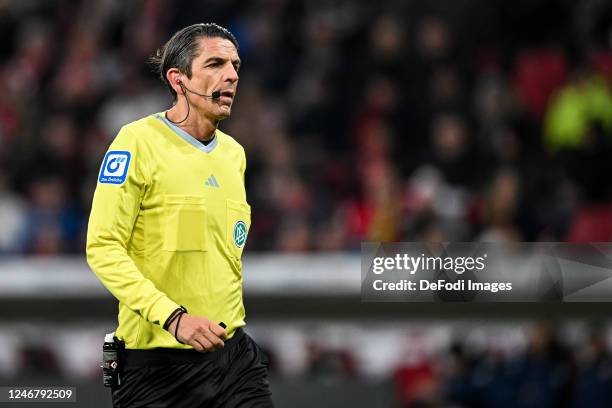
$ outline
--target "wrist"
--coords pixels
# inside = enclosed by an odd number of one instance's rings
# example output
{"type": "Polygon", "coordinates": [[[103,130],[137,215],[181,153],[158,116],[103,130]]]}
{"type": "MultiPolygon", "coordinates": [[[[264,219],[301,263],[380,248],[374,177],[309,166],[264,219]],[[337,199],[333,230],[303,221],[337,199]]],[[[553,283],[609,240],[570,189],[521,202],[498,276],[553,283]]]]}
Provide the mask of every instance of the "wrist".
{"type": "Polygon", "coordinates": [[[188,311],[182,306],[180,306],[180,307],[174,310],[167,319],[163,326],[163,328],[171,333],[173,333],[176,325],[177,318],[178,318],[180,314],[185,313],[188,311]]]}
{"type": "Polygon", "coordinates": [[[168,332],[174,335],[174,334],[176,330],[176,326],[178,322],[178,319],[174,319],[170,324],[167,329],[168,332]]]}
{"type": "Polygon", "coordinates": [[[172,329],[169,330],[174,336],[177,342],[182,343],[180,344],[185,344],[184,342],[180,340],[178,334],[179,326],[183,317],[188,314],[187,313],[186,311],[181,311],[180,313],[179,311],[177,318],[171,323],[172,329]]]}

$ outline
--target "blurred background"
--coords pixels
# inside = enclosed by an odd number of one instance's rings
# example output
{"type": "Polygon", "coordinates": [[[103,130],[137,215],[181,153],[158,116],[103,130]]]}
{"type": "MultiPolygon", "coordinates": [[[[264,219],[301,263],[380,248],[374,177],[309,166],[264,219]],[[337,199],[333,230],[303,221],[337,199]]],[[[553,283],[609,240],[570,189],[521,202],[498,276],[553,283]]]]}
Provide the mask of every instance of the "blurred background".
{"type": "Polygon", "coordinates": [[[121,125],[172,106],[170,96],[145,62],[180,27],[212,20],[230,29],[238,38],[243,66],[232,117],[220,125],[246,148],[247,156],[247,191],[253,214],[244,267],[248,330],[271,355],[273,388],[278,406],[433,407],[612,407],[612,336],[608,304],[421,305],[360,303],[360,241],[536,241],[609,242],[612,230],[612,3],[605,0],[560,0],[300,1],[278,0],[237,1],[85,0],[80,1],[0,0],[0,366],[0,384],[78,384],[77,398],[84,407],[111,406],[98,369],[103,334],[115,330],[116,302],[91,274],[83,258],[86,227],[101,158],[121,125]]]}

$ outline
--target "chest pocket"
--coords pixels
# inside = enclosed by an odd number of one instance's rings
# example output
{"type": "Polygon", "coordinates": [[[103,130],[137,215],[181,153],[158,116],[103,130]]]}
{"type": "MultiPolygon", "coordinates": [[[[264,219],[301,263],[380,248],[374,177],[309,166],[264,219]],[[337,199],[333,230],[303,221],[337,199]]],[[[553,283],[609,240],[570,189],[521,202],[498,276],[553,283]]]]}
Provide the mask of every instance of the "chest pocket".
{"type": "Polygon", "coordinates": [[[226,203],[227,209],[226,244],[230,254],[236,258],[241,258],[243,252],[251,222],[251,208],[246,202],[227,199],[226,203]]]}
{"type": "Polygon", "coordinates": [[[164,240],[164,250],[177,252],[180,251],[207,251],[207,214],[204,197],[187,195],[166,195],[164,203],[165,225],[162,224],[164,240]]]}

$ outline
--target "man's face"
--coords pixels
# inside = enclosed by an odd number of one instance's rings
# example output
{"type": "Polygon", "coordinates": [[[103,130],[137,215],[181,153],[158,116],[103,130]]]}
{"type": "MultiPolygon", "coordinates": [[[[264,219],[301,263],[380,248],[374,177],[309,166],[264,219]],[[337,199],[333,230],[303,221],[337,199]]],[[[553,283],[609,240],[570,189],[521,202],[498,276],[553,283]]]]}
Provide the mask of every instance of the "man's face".
{"type": "Polygon", "coordinates": [[[231,41],[221,38],[212,38],[204,37],[199,40],[199,55],[192,60],[192,76],[186,83],[187,87],[195,92],[210,95],[215,91],[221,91],[221,97],[217,99],[206,98],[192,94],[188,94],[190,102],[197,111],[213,120],[221,120],[230,116],[233,102],[236,93],[238,81],[238,70],[240,66],[240,61],[236,48],[231,41]]]}

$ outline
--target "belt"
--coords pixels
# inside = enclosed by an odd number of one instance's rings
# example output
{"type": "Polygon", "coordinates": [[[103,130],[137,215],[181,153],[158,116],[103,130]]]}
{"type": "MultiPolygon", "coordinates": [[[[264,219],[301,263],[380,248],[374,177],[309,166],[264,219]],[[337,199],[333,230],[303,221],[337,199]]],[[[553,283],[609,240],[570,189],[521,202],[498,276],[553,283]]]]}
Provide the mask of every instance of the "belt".
{"type": "Polygon", "coordinates": [[[225,353],[230,351],[234,346],[244,338],[246,334],[242,328],[237,328],[231,339],[224,341],[224,348],[206,352],[201,352],[191,349],[183,349],[159,348],[143,350],[137,349],[125,349],[122,353],[124,367],[132,367],[153,366],[192,363],[196,363],[202,361],[214,360],[225,353]]]}

